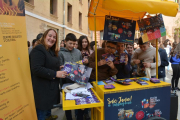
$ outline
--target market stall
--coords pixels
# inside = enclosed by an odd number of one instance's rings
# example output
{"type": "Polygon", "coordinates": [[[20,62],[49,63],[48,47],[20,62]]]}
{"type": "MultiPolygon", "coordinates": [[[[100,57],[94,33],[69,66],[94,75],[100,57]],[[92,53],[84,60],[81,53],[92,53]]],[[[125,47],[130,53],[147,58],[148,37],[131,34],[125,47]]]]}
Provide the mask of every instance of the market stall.
{"type": "MultiPolygon", "coordinates": [[[[76,100],[67,100],[63,90],[63,110],[80,109],[89,108],[93,108],[91,111],[91,120],[100,120],[123,119],[130,119],[134,120],[136,119],[141,120],[146,119],[154,115],[157,116],[162,116],[167,119],[169,118],[170,96],[170,84],[165,82],[161,82],[156,84],[148,81],[146,85],[141,85],[138,83],[138,79],[131,81],[131,84],[127,86],[119,83],[119,80],[114,83],[113,84],[115,88],[110,90],[104,88],[104,85],[98,85],[97,47],[96,42],[95,43],[95,50],[96,48],[95,54],[96,60],[95,58],[96,66],[96,82],[93,83],[93,88],[91,88],[91,93],[95,96],[99,103],[82,104],[78,104],[80,103],[76,100]]],[[[105,18],[124,19],[132,21],[131,23],[137,23],[133,25],[133,29],[138,31],[139,27],[137,21],[141,21],[145,16],[150,18],[149,14],[156,14],[160,13],[169,16],[176,16],[178,9],[178,4],[171,1],[151,0],[138,0],[134,1],[130,0],[92,0],[90,6],[88,15],[89,25],[90,30],[95,31],[95,42],[96,40],[96,31],[104,30],[105,26],[105,18]]],[[[158,63],[156,66],[156,76],[158,79],[158,63]]],[[[124,34],[131,36],[134,31],[129,32],[124,34]]],[[[156,47],[156,61],[158,61],[157,52],[158,54],[158,50],[156,47]]],[[[124,43],[129,42],[133,43],[133,40],[125,40],[124,43]]],[[[119,34],[123,30],[118,29],[119,34]]],[[[117,36],[112,37],[119,38],[118,34],[117,36]]],[[[115,27],[111,29],[117,29],[115,25],[115,27]]],[[[157,38],[156,41],[157,44],[157,38]]]]}
{"type": "MultiPolygon", "coordinates": [[[[115,88],[111,90],[104,89],[104,85],[98,85],[98,71],[97,60],[96,58],[96,82],[93,83],[94,89],[100,97],[104,102],[104,107],[103,111],[99,112],[95,107],[94,110],[94,116],[91,118],[94,120],[103,120],[120,119],[145,120],[150,117],[155,116],[161,116],[168,120],[170,112],[170,84],[165,82],[161,82],[156,84],[148,81],[148,85],[140,85],[133,81],[130,86],[122,85],[117,83],[113,84],[115,88]],[[104,116],[101,115],[103,112],[104,116]]],[[[151,0],[138,0],[134,1],[130,0],[92,0],[90,6],[88,15],[89,25],[90,30],[94,31],[95,35],[95,42],[96,40],[96,31],[104,30],[105,23],[105,19],[107,15],[111,17],[111,16],[128,19],[136,22],[136,30],[140,29],[136,21],[140,21],[145,17],[151,18],[150,14],[156,14],[156,17],[160,13],[167,16],[171,16],[175,17],[178,11],[178,4],[171,1],[151,0]]],[[[156,77],[158,78],[158,63],[156,62],[156,77]]],[[[158,60],[158,49],[156,45],[156,61],[158,60]]],[[[95,53],[97,59],[97,49],[97,47],[95,53]]],[[[158,41],[156,37],[156,44],[157,44],[158,41]]]]}

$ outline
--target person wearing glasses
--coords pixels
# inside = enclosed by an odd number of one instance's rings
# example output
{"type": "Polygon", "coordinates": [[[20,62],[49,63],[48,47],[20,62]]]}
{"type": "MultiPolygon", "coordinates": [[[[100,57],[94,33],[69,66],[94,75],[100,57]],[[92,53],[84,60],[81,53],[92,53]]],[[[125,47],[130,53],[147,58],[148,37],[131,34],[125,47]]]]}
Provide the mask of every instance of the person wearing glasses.
{"type": "MultiPolygon", "coordinates": [[[[109,60],[107,61],[104,59],[103,59],[102,55],[105,54],[114,54],[116,51],[116,44],[118,43],[114,42],[108,41],[107,40],[105,48],[101,48],[97,49],[97,58],[98,64],[97,62],[98,66],[98,81],[104,80],[112,76],[117,74],[118,71],[114,65],[114,63],[113,62],[109,60]]],[[[89,80],[90,82],[95,81],[96,75],[95,59],[95,52],[94,52],[90,55],[89,60],[89,67],[93,68],[91,75],[89,80]]]]}

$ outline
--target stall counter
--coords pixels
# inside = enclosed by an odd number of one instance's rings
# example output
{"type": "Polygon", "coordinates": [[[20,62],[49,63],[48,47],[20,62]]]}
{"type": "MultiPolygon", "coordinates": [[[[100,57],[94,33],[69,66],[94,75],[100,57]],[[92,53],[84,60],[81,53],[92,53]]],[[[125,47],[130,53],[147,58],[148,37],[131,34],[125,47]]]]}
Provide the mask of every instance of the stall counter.
{"type": "Polygon", "coordinates": [[[145,120],[153,116],[160,116],[165,118],[169,120],[170,110],[170,98],[171,84],[161,81],[161,83],[152,83],[149,81],[145,81],[150,85],[141,85],[135,82],[131,82],[130,81],[131,85],[124,85],[116,84],[118,83],[112,84],[116,87],[113,89],[106,89],[105,90],[104,85],[98,85],[97,86],[95,82],[93,82],[94,89],[97,93],[100,98],[104,101],[104,108],[102,112],[103,114],[103,119],[98,113],[98,112],[94,114],[95,118],[98,118],[95,120],[117,120],[121,119],[126,120],[126,119],[131,120],[145,120]]]}

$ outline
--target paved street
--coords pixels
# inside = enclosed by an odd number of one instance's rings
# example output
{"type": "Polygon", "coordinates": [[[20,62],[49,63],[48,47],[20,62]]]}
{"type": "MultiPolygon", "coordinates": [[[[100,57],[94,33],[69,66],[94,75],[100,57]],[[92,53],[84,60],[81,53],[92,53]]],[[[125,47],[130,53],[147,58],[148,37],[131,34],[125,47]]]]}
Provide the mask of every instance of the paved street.
{"type": "MultiPolygon", "coordinates": [[[[58,115],[58,119],[56,120],[66,120],[64,112],[62,109],[54,109],[53,111],[52,109],[52,114],[57,115],[58,115]]],[[[172,74],[172,70],[169,70],[169,72],[167,72],[166,82],[171,83],[172,74]]],[[[180,111],[179,109],[178,115],[179,115],[177,119],[180,120],[180,111]]],[[[178,108],[180,108],[180,98],[178,103],[179,103],[178,107],[179,106],[178,108]]],[[[176,93],[178,94],[179,97],[180,95],[180,91],[176,93]]],[[[73,117],[74,115],[74,110],[73,112],[73,117]]],[[[179,86],[180,88],[180,83],[179,86]]],[[[75,118],[73,119],[75,120],[75,118]]]]}

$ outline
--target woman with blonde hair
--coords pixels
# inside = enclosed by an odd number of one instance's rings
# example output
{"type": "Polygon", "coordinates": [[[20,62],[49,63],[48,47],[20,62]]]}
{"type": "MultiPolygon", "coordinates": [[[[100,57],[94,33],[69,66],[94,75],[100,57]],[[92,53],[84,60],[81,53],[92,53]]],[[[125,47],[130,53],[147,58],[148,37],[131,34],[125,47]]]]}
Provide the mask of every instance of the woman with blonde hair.
{"type": "Polygon", "coordinates": [[[53,107],[53,105],[57,104],[60,102],[59,83],[60,82],[59,78],[65,78],[68,74],[64,71],[60,71],[60,61],[58,55],[58,48],[57,35],[56,31],[52,29],[47,29],[39,41],[39,44],[31,51],[30,56],[30,63],[32,82],[36,109],[38,120],[44,120],[50,117],[51,115],[51,110],[53,107]]]}

